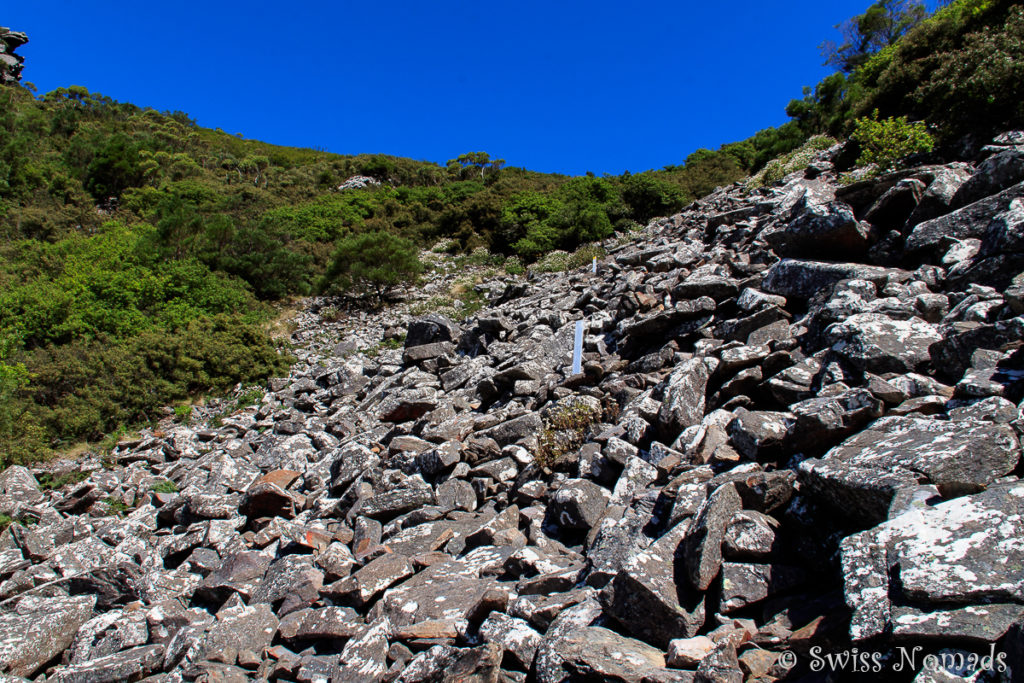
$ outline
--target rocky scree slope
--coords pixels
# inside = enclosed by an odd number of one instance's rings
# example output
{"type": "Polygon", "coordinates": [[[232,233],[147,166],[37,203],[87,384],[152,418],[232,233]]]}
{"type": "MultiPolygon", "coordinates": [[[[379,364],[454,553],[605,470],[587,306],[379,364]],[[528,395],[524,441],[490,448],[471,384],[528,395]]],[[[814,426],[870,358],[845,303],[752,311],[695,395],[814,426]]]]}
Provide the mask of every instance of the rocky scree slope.
{"type": "Polygon", "coordinates": [[[1020,479],[1024,308],[1024,133],[1004,134],[971,161],[920,167],[846,185],[838,184],[831,151],[777,185],[752,191],[734,184],[647,228],[641,241],[612,248],[598,268],[485,283],[490,306],[461,325],[434,314],[416,318],[394,311],[325,323],[319,299],[298,317],[298,361],[289,377],[272,381],[262,402],[201,428],[171,423],[115,448],[109,466],[87,461],[84,481],[42,491],[37,476],[52,481],[70,466],[12,467],[0,474],[1,512],[32,523],[10,525],[0,536],[0,664],[8,680],[293,681],[707,681],[838,680],[849,674],[812,671],[813,652],[876,651],[887,665],[873,680],[964,681],[945,672],[889,669],[896,649],[999,653],[1007,671],[983,673],[991,680],[1018,680],[1024,670],[1024,485],[1020,479]],[[576,320],[586,323],[583,373],[570,375],[571,346],[576,320]],[[357,348],[405,333],[404,348],[359,354],[357,348]]]}

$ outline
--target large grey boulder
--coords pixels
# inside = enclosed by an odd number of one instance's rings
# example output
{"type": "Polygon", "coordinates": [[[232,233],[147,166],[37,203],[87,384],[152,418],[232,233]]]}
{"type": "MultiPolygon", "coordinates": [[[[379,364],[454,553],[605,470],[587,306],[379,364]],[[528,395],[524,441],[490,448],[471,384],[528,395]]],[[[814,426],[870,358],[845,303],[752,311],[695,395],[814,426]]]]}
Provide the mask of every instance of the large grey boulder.
{"type": "Polygon", "coordinates": [[[870,226],[857,220],[851,207],[840,201],[824,201],[809,192],[796,203],[781,228],[773,231],[765,231],[762,235],[780,256],[791,257],[807,256],[822,257],[839,256],[846,257],[865,252],[870,243],[870,226]]]}
{"type": "MultiPolygon", "coordinates": [[[[927,623],[941,624],[946,638],[978,638],[981,610],[999,610],[994,603],[1024,603],[1024,583],[1020,569],[1024,564],[1024,546],[1019,542],[1024,532],[1024,483],[1014,482],[995,486],[980,493],[943,502],[933,507],[912,510],[872,529],[845,538],[841,545],[846,602],[853,611],[849,634],[855,641],[870,638],[897,627],[907,629],[927,623]],[[923,613],[899,612],[892,599],[897,600],[923,613]],[[925,613],[952,609],[960,611],[943,619],[925,613]]],[[[1001,618],[992,621],[1008,628],[1012,620],[1001,618]]],[[[990,632],[982,638],[994,640],[1002,634],[990,632]]]]}
{"type": "Polygon", "coordinates": [[[897,492],[921,484],[933,484],[948,497],[979,491],[1015,469],[1021,456],[1017,435],[1007,425],[970,421],[952,422],[906,417],[886,417],[830,450],[820,459],[805,460],[800,466],[800,480],[806,491],[857,520],[875,524],[885,519],[897,492]]]}
{"type": "Polygon", "coordinates": [[[31,677],[71,645],[79,628],[93,616],[93,610],[96,600],[94,596],[58,597],[27,596],[18,601],[12,610],[0,616],[0,671],[14,676],[31,677]]]}
{"type": "Polygon", "coordinates": [[[923,222],[915,226],[906,241],[905,247],[908,252],[937,254],[950,240],[962,240],[966,238],[980,238],[984,236],[989,222],[994,216],[1008,209],[1013,200],[1024,196],[1024,183],[1018,183],[998,193],[976,201],[946,215],[923,222]]]}
{"type": "Polygon", "coordinates": [[[447,317],[434,314],[429,314],[411,322],[406,333],[405,348],[409,349],[418,346],[440,342],[458,343],[461,332],[460,328],[447,317]]]}
{"type": "Polygon", "coordinates": [[[835,352],[860,370],[876,373],[893,372],[903,373],[915,371],[931,360],[930,349],[932,345],[942,340],[942,336],[934,326],[918,318],[906,320],[895,320],[879,313],[860,313],[849,317],[845,320],[829,327],[826,334],[835,352]]]}
{"type": "Polygon", "coordinates": [[[789,298],[808,299],[820,291],[842,280],[853,279],[860,279],[883,285],[891,276],[902,272],[897,270],[875,266],[853,263],[830,263],[786,258],[778,262],[765,272],[761,287],[763,291],[789,298]]]}
{"type": "Polygon", "coordinates": [[[659,426],[665,437],[665,443],[671,443],[682,429],[700,422],[705,410],[705,394],[709,375],[706,364],[701,358],[692,358],[677,366],[668,378],[664,391],[664,395],[658,417],[659,426]]]}
{"type": "Polygon", "coordinates": [[[969,179],[961,185],[953,197],[951,203],[952,208],[957,209],[994,194],[1024,180],[1024,152],[1016,149],[1008,149],[992,155],[983,160],[969,179]]]}
{"type": "Polygon", "coordinates": [[[683,566],[685,550],[681,544],[689,524],[684,522],[668,532],[648,548],[632,557],[602,592],[601,599],[606,611],[629,632],[659,647],[666,648],[670,640],[694,636],[705,623],[704,598],[685,583],[683,566]]]}

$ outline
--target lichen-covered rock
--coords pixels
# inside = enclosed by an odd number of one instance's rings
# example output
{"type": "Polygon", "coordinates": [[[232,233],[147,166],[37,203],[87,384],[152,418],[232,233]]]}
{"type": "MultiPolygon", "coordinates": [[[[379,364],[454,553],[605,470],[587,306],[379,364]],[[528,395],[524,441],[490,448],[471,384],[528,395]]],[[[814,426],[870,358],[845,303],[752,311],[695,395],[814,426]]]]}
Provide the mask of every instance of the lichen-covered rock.
{"type": "Polygon", "coordinates": [[[599,521],[611,497],[605,488],[586,479],[570,479],[556,491],[548,508],[548,516],[552,523],[564,529],[579,531],[588,531],[599,521]]]}
{"type": "Polygon", "coordinates": [[[742,507],[742,502],[734,484],[730,483],[717,488],[701,506],[686,531],[682,546],[683,559],[687,577],[692,587],[700,591],[706,590],[718,574],[722,561],[722,546],[728,526],[734,516],[742,507]]]}
{"type": "Polygon", "coordinates": [[[523,620],[508,616],[500,612],[493,612],[481,625],[479,631],[485,642],[494,643],[500,646],[507,656],[512,657],[522,670],[530,670],[534,657],[542,639],[541,635],[523,620]]]}
{"type": "Polygon", "coordinates": [[[914,228],[906,241],[906,249],[910,252],[919,252],[936,251],[947,239],[979,238],[983,236],[992,217],[1008,208],[1012,201],[1024,195],[1024,183],[1019,182],[996,194],[979,199],[946,215],[919,223],[914,228]]]}
{"type": "Polygon", "coordinates": [[[906,629],[930,619],[942,624],[947,637],[978,638],[978,625],[964,612],[929,616],[896,611],[890,596],[899,596],[906,604],[928,612],[948,610],[953,606],[986,605],[990,603],[1024,601],[1024,584],[1020,568],[1024,563],[1024,548],[1019,541],[1024,529],[1024,484],[1016,482],[999,485],[972,496],[958,498],[921,510],[913,510],[871,529],[845,538],[841,546],[847,604],[853,611],[849,634],[856,640],[869,639],[901,624],[906,629]],[[891,583],[892,568],[900,567],[898,584],[891,583]]]}
{"type": "Polygon", "coordinates": [[[668,378],[658,417],[659,426],[666,438],[665,443],[671,443],[682,429],[698,423],[703,415],[705,406],[705,394],[709,373],[703,359],[695,358],[686,361],[676,368],[668,378]]]}
{"type": "Polygon", "coordinates": [[[0,670],[14,676],[31,677],[71,645],[79,628],[93,616],[93,608],[96,601],[94,596],[58,597],[46,597],[26,596],[17,602],[12,610],[0,615],[0,670]]]}
{"type": "Polygon", "coordinates": [[[53,680],[63,683],[118,683],[122,681],[139,680],[161,670],[164,658],[164,645],[155,644],[117,652],[88,661],[60,668],[55,671],[53,680]]]}
{"type": "Polygon", "coordinates": [[[837,263],[792,259],[787,258],[780,261],[767,270],[762,281],[762,288],[765,292],[789,298],[806,299],[842,280],[857,279],[884,284],[891,275],[899,272],[888,268],[855,263],[837,263]]]}
{"type": "Polygon", "coordinates": [[[978,422],[950,422],[909,417],[888,417],[877,421],[870,428],[851,437],[825,454],[821,461],[807,461],[801,465],[802,477],[812,491],[841,508],[856,510],[866,507],[855,500],[862,494],[871,496],[868,491],[890,491],[889,498],[897,485],[921,482],[934,484],[947,496],[975,492],[1014,470],[1021,457],[1020,447],[1016,434],[1008,426],[978,422]]]}
{"type": "Polygon", "coordinates": [[[942,337],[934,326],[920,319],[894,320],[885,315],[876,313],[859,313],[833,325],[826,332],[834,351],[860,370],[876,373],[893,372],[900,373],[913,372],[931,360],[930,347],[935,343],[941,341],[942,337]]]}
{"type": "Polygon", "coordinates": [[[704,624],[705,614],[703,596],[680,581],[685,556],[682,544],[687,525],[683,524],[670,531],[644,551],[633,557],[616,575],[610,584],[602,591],[601,600],[608,613],[627,631],[659,647],[666,647],[672,639],[690,637],[696,634],[704,624]]]}
{"type": "Polygon", "coordinates": [[[270,606],[261,603],[250,606],[227,606],[218,611],[216,623],[208,631],[202,644],[198,658],[233,665],[238,661],[239,654],[246,652],[260,653],[271,644],[272,640],[278,629],[279,623],[270,606]]]}
{"type": "Polygon", "coordinates": [[[538,682],[543,683],[560,683],[594,677],[599,680],[620,681],[624,683],[640,683],[658,675],[665,667],[665,659],[661,651],[639,641],[627,638],[602,627],[591,626],[578,629],[554,639],[552,645],[561,664],[560,669],[545,669],[538,672],[538,682]]]}

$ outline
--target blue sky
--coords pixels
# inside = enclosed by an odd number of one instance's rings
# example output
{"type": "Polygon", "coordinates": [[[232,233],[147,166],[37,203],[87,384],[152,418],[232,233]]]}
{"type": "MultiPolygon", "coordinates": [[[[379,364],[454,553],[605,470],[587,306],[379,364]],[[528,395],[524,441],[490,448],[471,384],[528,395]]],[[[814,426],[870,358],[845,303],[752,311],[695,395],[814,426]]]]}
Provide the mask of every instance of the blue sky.
{"type": "Polygon", "coordinates": [[[711,3],[705,2],[492,2],[448,1],[229,2],[180,0],[170,3],[81,0],[40,0],[9,4],[0,16],[2,24],[28,33],[31,42],[19,50],[27,59],[23,77],[44,92],[73,84],[142,106],[187,112],[202,125],[278,144],[317,148],[344,154],[383,153],[441,162],[468,151],[486,151],[514,166],[565,174],[634,172],[682,163],[691,151],[742,139],[760,129],[786,122],[785,104],[828,73],[816,48],[821,41],[838,36],[832,26],[866,9],[870,0],[711,3]]]}

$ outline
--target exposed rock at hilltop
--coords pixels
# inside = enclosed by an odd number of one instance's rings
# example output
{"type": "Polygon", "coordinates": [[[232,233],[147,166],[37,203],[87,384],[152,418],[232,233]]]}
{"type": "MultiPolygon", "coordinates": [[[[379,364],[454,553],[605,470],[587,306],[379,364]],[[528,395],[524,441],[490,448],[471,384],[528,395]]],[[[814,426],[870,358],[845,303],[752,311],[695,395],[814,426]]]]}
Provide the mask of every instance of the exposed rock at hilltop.
{"type": "MultiPolygon", "coordinates": [[[[1008,653],[1013,671],[1024,670],[1018,640],[1024,626],[1022,435],[1024,428],[1024,285],[1018,168],[997,140],[980,160],[912,169],[840,186],[826,153],[804,172],[768,188],[727,187],[646,229],[634,243],[610,244],[598,268],[482,281],[489,305],[463,322],[396,309],[324,319],[330,301],[311,300],[292,335],[299,360],[289,377],[272,380],[260,403],[214,417],[215,405],[201,410],[190,426],[171,422],[118,445],[105,460],[10,468],[0,475],[0,511],[19,521],[0,534],[0,668],[9,675],[61,681],[152,680],[411,681],[769,681],[809,674],[811,648],[887,652],[897,647],[1008,653]],[[574,328],[584,320],[583,372],[570,374],[574,328]],[[83,473],[57,488],[39,486],[71,470],[83,473]],[[782,652],[798,655],[793,672],[782,652]]],[[[436,281],[411,296],[429,298],[436,281]]]]}
{"type": "Polygon", "coordinates": [[[0,25],[0,83],[10,83],[20,81],[25,57],[13,53],[17,48],[29,42],[26,33],[13,31],[0,25]]]}

